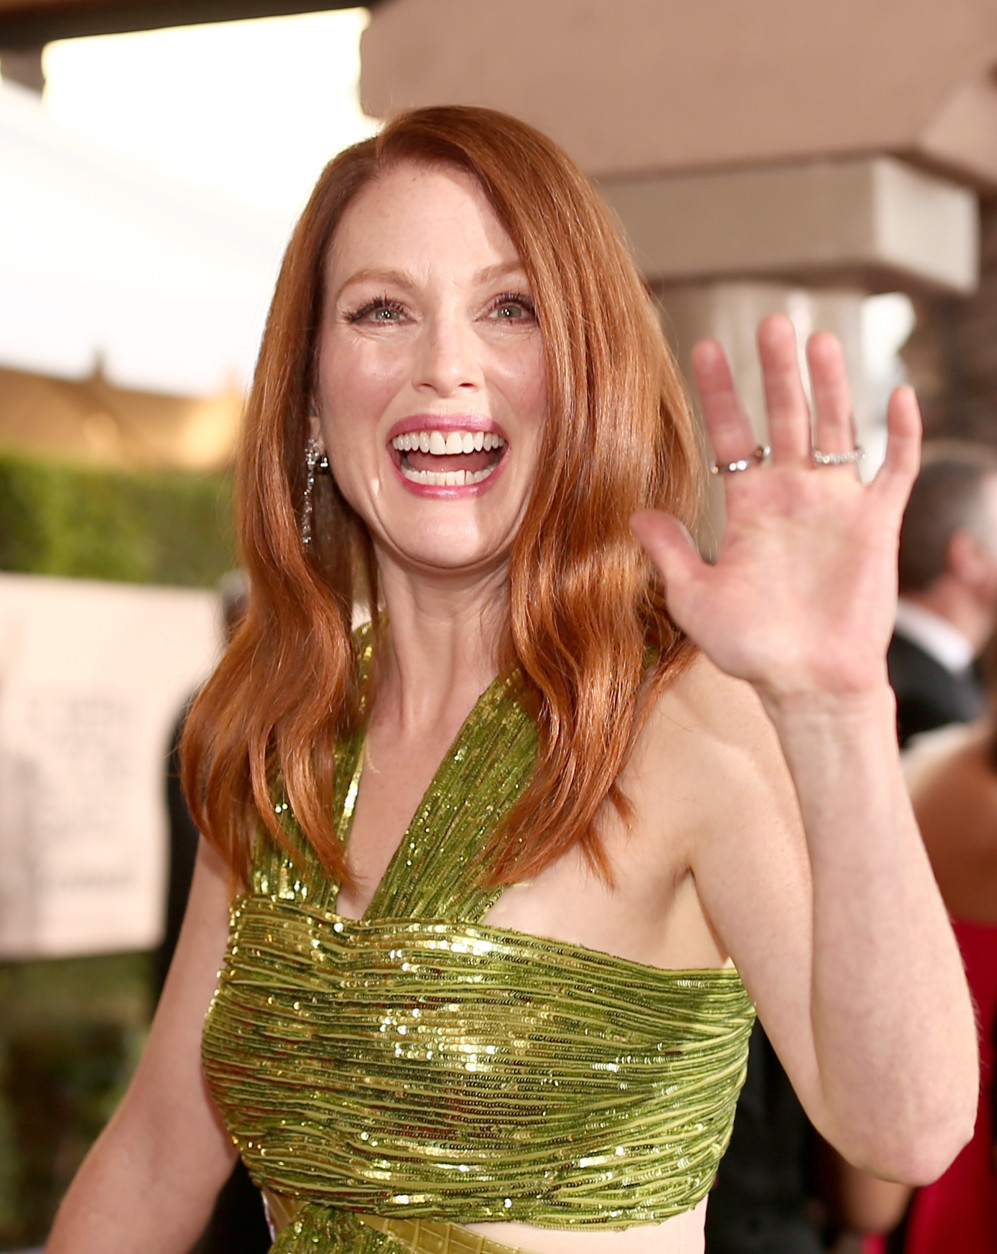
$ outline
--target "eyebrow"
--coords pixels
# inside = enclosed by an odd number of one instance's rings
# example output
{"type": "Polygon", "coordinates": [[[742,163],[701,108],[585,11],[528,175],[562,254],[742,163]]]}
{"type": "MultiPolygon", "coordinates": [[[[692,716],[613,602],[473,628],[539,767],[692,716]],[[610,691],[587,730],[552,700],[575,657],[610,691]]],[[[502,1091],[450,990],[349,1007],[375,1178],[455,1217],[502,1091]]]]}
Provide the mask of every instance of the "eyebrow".
{"type": "MultiPolygon", "coordinates": [[[[395,285],[410,290],[418,286],[416,280],[406,272],[389,268],[361,268],[346,278],[336,293],[337,298],[344,291],[352,286],[370,282],[395,285]]],[[[474,277],[475,284],[486,284],[513,274],[525,275],[524,267],[518,258],[512,261],[499,263],[482,269],[474,277]]]]}

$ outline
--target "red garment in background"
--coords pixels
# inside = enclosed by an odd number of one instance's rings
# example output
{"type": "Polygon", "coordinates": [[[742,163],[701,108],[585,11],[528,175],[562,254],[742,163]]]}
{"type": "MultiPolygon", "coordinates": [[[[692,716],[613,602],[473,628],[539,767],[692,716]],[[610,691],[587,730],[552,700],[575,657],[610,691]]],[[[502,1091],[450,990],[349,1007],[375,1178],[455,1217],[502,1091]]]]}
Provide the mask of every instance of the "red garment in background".
{"type": "MultiPolygon", "coordinates": [[[[965,964],[969,983],[977,1006],[981,1040],[981,1094],[974,1136],[938,1181],[917,1191],[911,1205],[904,1254],[997,1254],[997,1177],[993,1165],[994,1127],[990,1089],[994,1082],[994,1024],[997,1017],[997,925],[952,920],[965,964]]],[[[869,1237],[863,1244],[863,1254],[882,1254],[886,1244],[881,1237],[869,1237]]]]}

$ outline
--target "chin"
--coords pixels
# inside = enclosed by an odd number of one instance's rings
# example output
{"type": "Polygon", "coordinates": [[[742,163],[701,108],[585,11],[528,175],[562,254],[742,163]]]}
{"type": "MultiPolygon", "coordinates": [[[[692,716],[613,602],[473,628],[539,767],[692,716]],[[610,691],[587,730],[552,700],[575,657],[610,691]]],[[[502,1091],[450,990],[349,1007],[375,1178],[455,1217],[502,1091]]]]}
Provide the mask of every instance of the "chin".
{"type": "Polygon", "coordinates": [[[497,569],[507,567],[511,548],[511,543],[491,544],[477,542],[462,542],[451,533],[448,537],[438,537],[423,544],[414,544],[412,535],[407,536],[405,546],[393,545],[392,549],[396,560],[413,573],[435,578],[486,575],[492,575],[497,569]]]}

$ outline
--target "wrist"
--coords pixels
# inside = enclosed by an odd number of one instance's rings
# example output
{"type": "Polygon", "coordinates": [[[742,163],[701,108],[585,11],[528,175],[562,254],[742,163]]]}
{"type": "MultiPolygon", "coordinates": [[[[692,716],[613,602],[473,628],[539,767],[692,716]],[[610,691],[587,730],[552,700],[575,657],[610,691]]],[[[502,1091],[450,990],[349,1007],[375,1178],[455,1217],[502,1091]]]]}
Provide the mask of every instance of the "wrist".
{"type": "Polygon", "coordinates": [[[853,688],[832,690],[823,688],[786,690],[759,689],[759,696],[768,715],[777,728],[799,725],[816,729],[823,725],[847,727],[855,730],[860,726],[886,725],[895,738],[896,718],[896,702],[895,695],[886,678],[884,666],[880,681],[853,688]]]}

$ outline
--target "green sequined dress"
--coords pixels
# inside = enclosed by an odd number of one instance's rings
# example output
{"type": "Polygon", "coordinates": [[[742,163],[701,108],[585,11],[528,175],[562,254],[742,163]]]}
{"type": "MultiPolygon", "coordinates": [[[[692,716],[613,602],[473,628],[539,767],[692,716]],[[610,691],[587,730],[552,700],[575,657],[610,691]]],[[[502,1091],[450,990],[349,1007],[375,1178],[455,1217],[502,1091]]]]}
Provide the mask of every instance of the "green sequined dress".
{"type": "MultiPolygon", "coordinates": [[[[362,920],[336,914],[337,890],[302,840],[300,865],[268,841],[259,842],[249,889],[233,906],[229,949],[204,1030],[203,1059],[209,1087],[252,1175],[287,1211],[274,1250],[282,1254],[475,1249],[456,1227],[451,1245],[434,1231],[452,1225],[508,1219],[549,1228],[618,1228],[658,1222],[693,1207],[709,1189],[727,1141],[744,1072],[753,1007],[734,970],[665,970],[481,922],[502,890],[484,891],[466,867],[528,783],[536,752],[536,728],[501,678],[483,694],[445,759],[362,920]],[[370,1227],[363,1215],[386,1217],[395,1234],[370,1227]],[[422,1225],[431,1234],[422,1245],[402,1238],[422,1225]]],[[[341,748],[339,816],[345,833],[355,797],[362,749],[359,738],[341,748]]]]}

